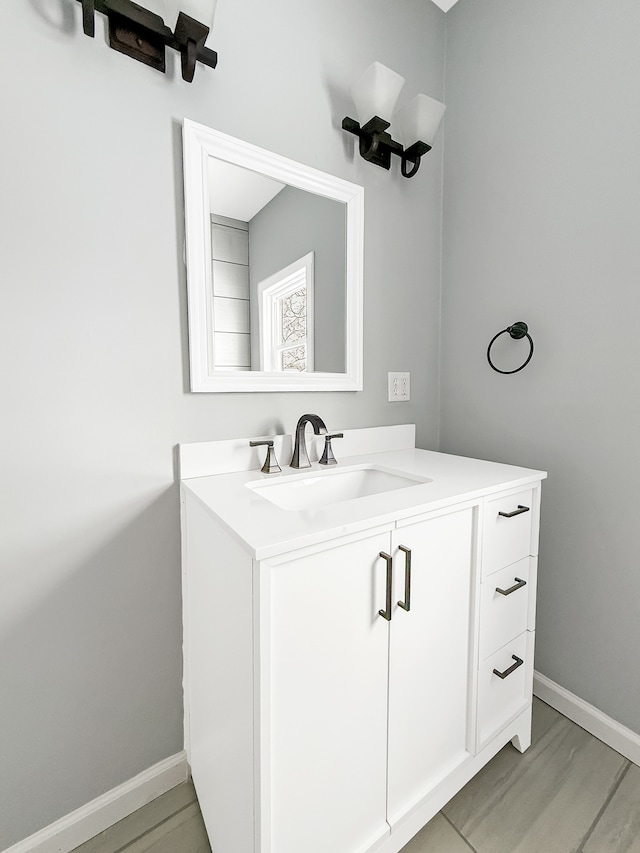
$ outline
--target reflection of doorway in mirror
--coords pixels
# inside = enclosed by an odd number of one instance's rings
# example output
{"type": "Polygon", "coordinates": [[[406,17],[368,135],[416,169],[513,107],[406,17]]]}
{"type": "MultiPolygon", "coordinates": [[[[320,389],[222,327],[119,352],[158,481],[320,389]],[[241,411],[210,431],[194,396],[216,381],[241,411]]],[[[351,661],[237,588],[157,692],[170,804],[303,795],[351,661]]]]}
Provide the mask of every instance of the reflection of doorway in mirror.
{"type": "Polygon", "coordinates": [[[267,372],[309,372],[314,370],[313,308],[314,304],[314,252],[310,253],[260,282],[258,288],[260,355],[260,369],[267,372]]]}

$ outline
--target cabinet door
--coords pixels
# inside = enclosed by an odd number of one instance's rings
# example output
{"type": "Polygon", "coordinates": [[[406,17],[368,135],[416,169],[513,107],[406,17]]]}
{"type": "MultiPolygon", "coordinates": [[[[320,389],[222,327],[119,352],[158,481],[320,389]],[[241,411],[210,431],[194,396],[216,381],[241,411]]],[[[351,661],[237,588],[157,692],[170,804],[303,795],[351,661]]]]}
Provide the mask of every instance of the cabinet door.
{"type": "Polygon", "coordinates": [[[404,814],[468,756],[469,672],[473,509],[465,509],[400,528],[393,535],[393,547],[395,582],[394,605],[390,629],[389,715],[389,823],[393,826],[404,814]],[[405,611],[396,602],[405,600],[405,553],[400,546],[411,549],[410,611],[405,611]]]}
{"type": "Polygon", "coordinates": [[[262,607],[268,609],[269,627],[263,626],[261,703],[264,740],[262,785],[263,835],[260,851],[271,853],[358,853],[389,832],[386,817],[387,676],[389,625],[377,612],[385,607],[385,562],[378,553],[390,549],[390,531],[291,561],[268,566],[270,589],[264,591],[262,607]],[[268,663],[264,654],[268,645],[268,663]]]}

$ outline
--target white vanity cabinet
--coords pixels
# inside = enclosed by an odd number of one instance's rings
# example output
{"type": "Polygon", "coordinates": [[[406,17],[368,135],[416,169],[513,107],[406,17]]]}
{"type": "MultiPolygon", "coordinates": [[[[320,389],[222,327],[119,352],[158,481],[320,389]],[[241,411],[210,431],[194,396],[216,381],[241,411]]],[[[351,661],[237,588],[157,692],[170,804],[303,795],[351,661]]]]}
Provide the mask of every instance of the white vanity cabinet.
{"type": "Polygon", "coordinates": [[[482,579],[481,587],[478,686],[477,741],[480,748],[512,717],[530,704],[532,687],[535,615],[535,592],[537,572],[538,508],[538,490],[528,489],[524,491],[510,490],[486,501],[483,516],[482,579]]]}
{"type": "Polygon", "coordinates": [[[259,850],[274,853],[324,853],[328,850],[365,851],[389,833],[389,828],[469,754],[468,721],[469,620],[471,587],[473,511],[465,508],[306,554],[267,561],[260,566],[261,715],[267,728],[261,743],[262,805],[266,810],[259,850]],[[390,556],[392,570],[389,588],[387,566],[390,556]],[[388,611],[387,587],[391,593],[388,611]]]}
{"type": "Polygon", "coordinates": [[[255,850],[260,853],[323,853],[328,850],[363,851],[389,831],[386,822],[386,754],[389,624],[376,613],[385,601],[385,570],[379,553],[390,546],[390,532],[377,532],[319,551],[260,564],[258,615],[260,630],[259,684],[261,737],[259,761],[261,814],[255,850]]]}
{"type": "Polygon", "coordinates": [[[472,753],[473,745],[469,724],[470,719],[469,668],[472,649],[470,627],[475,559],[473,534],[475,511],[471,508],[455,510],[417,521],[404,522],[392,533],[395,579],[389,651],[388,792],[388,822],[392,828],[415,805],[472,753]],[[405,574],[408,555],[400,547],[410,548],[410,608],[408,612],[396,603],[405,601],[405,574]]]}
{"type": "MultiPolygon", "coordinates": [[[[525,750],[530,738],[534,601],[540,472],[532,472],[526,489],[502,488],[476,496],[464,494],[430,508],[428,502],[385,521],[347,523],[312,544],[282,543],[252,552],[241,535],[209,506],[209,484],[183,486],[183,575],[185,642],[185,739],[194,782],[214,852],[224,853],[396,853],[510,739],[525,750]],[[505,675],[516,659],[524,661],[505,675]]],[[[261,507],[254,496],[245,508],[261,507]]]]}

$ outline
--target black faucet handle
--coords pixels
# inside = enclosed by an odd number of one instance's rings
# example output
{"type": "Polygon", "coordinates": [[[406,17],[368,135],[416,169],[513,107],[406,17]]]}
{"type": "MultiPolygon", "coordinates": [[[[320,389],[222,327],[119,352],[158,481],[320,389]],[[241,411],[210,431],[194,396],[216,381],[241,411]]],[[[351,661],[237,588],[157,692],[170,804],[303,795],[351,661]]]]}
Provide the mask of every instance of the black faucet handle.
{"type": "Polygon", "coordinates": [[[344,433],[334,433],[324,435],[325,441],[324,450],[321,459],[319,460],[319,464],[326,465],[335,465],[337,462],[332,449],[331,440],[335,438],[342,438],[344,433]]]}
{"type": "Polygon", "coordinates": [[[274,449],[274,440],[261,440],[259,441],[249,441],[250,448],[251,447],[267,446],[267,455],[264,464],[260,470],[264,473],[276,473],[282,471],[277,461],[274,449]]]}

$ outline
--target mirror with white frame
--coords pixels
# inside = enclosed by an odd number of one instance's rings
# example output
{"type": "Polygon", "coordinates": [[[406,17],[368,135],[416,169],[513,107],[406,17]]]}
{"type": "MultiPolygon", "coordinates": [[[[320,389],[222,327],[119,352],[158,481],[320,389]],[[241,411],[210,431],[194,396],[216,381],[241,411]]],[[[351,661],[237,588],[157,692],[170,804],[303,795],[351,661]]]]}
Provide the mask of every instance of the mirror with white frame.
{"type": "Polygon", "coordinates": [[[186,246],[191,391],[202,392],[362,390],[362,305],[364,190],[356,185],[185,119],[183,126],[186,246]]]}

